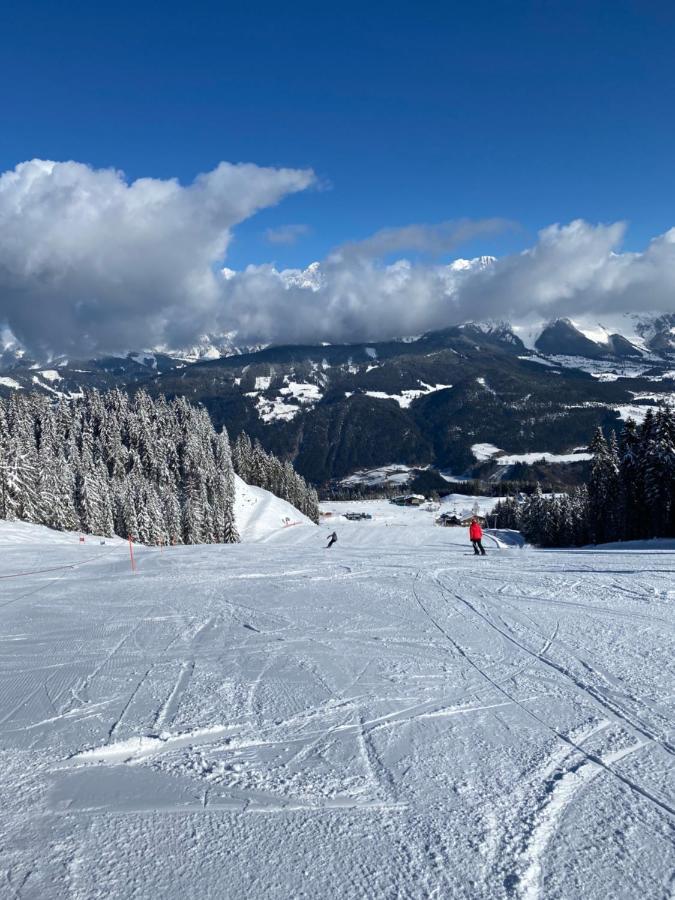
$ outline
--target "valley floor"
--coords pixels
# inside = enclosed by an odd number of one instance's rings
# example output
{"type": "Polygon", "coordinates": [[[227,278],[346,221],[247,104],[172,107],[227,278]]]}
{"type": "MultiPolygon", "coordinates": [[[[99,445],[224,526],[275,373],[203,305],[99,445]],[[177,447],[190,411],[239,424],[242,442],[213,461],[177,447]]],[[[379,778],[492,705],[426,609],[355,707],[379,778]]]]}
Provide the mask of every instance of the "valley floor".
{"type": "Polygon", "coordinates": [[[472,557],[464,529],[434,528],[432,515],[418,511],[389,511],[384,504],[349,504],[344,509],[374,509],[373,521],[287,528],[257,543],[228,546],[138,550],[138,573],[132,576],[123,542],[77,544],[74,537],[0,522],[0,896],[11,898],[429,898],[669,898],[675,886],[674,704],[675,550],[539,552],[487,542],[488,558],[472,557]],[[326,534],[336,527],[339,544],[325,551],[326,534]]]}

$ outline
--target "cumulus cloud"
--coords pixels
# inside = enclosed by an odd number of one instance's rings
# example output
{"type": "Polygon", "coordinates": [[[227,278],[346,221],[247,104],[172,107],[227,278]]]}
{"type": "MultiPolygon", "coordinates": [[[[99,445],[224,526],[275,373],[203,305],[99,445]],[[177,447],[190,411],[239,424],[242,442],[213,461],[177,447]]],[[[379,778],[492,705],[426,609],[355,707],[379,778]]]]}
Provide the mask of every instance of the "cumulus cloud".
{"type": "Polygon", "coordinates": [[[96,170],[80,163],[33,160],[0,175],[0,322],[34,352],[56,351],[81,354],[165,343],[178,347],[214,324],[222,298],[222,276],[219,272],[234,226],[255,213],[312,184],[315,175],[309,170],[263,168],[254,165],[222,163],[184,187],[177,180],[139,179],[130,183],[119,170],[96,170]]]}
{"type": "Polygon", "coordinates": [[[309,234],[311,230],[309,226],[305,224],[289,224],[273,228],[268,228],[265,232],[265,236],[268,242],[275,244],[290,245],[294,244],[301,238],[309,234]]]}
{"type": "Polygon", "coordinates": [[[223,309],[227,325],[247,340],[268,342],[377,340],[422,332],[466,321],[497,318],[519,324],[565,316],[587,321],[621,322],[622,313],[675,312],[675,228],[654,239],[642,253],[619,252],[625,233],[625,224],[595,225],[579,220],[563,226],[554,225],[541,231],[533,247],[486,264],[481,260],[444,265],[414,264],[405,259],[386,265],[372,256],[339,251],[304,270],[277,270],[270,266],[251,266],[228,281],[223,309]]]}
{"type": "Polygon", "coordinates": [[[280,270],[271,265],[253,265],[237,272],[222,268],[233,227],[257,211],[315,183],[312,171],[223,164],[185,187],[175,180],[142,179],[129,183],[119,171],[93,169],[83,164],[31,161],[0,176],[0,328],[6,327],[35,354],[67,353],[75,357],[96,353],[155,347],[185,348],[205,334],[217,335],[234,332],[242,343],[341,342],[384,339],[417,333],[466,321],[493,318],[509,320],[515,325],[559,316],[607,322],[623,313],[675,312],[675,228],[654,239],[643,252],[622,252],[625,224],[594,225],[580,220],[543,229],[531,247],[493,261],[441,263],[437,256],[451,254],[460,243],[508,226],[502,220],[464,221],[381,230],[365,241],[346,243],[306,269],[280,270]]]}

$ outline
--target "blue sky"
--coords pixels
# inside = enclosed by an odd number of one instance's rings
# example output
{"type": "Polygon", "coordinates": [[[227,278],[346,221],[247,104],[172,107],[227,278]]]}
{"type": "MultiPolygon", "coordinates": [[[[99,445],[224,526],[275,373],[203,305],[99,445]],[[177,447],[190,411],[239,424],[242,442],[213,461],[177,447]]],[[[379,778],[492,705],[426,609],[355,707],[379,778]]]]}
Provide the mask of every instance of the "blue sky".
{"type": "Polygon", "coordinates": [[[223,160],[314,169],[323,186],[288,198],[239,226],[227,260],[233,267],[273,260],[280,265],[303,265],[344,241],[361,239],[381,228],[462,218],[501,217],[518,222],[519,228],[471,242],[461,253],[504,252],[531,243],[539,227],[580,217],[592,222],[629,221],[627,245],[638,248],[674,223],[675,160],[674,69],[675,21],[672,4],[636,2],[493,2],[291,4],[166,3],[41,3],[28,1],[3,10],[0,31],[0,171],[34,157],[118,167],[129,176],[177,177],[186,183],[223,160]],[[266,230],[289,224],[306,226],[293,244],[268,243],[266,230]]]}
{"type": "Polygon", "coordinates": [[[632,328],[634,313],[662,315],[675,309],[675,63],[675,6],[641,0],[556,0],[311,4],[119,2],[113,5],[29,0],[4,6],[0,19],[0,324],[33,351],[77,353],[159,347],[182,348],[203,336],[235,332],[246,343],[371,340],[417,333],[471,319],[506,319],[525,330],[564,314],[595,328],[632,328]],[[448,270],[450,259],[486,254],[500,258],[490,269],[448,270]],[[300,278],[283,271],[316,261],[321,265],[300,278]]]}

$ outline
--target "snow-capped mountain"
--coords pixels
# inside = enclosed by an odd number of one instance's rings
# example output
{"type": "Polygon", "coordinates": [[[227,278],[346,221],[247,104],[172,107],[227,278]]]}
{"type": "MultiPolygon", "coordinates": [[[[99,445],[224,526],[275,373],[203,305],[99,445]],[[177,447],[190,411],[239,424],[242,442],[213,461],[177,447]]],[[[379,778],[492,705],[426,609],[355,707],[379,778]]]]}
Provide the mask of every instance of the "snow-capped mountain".
{"type": "Polygon", "coordinates": [[[667,314],[636,317],[635,326],[636,332],[646,343],[649,348],[658,352],[675,352],[675,313],[667,314]]]}
{"type": "MultiPolygon", "coordinates": [[[[609,329],[589,330],[582,324],[563,318],[542,326],[534,335],[535,347],[530,347],[507,321],[475,321],[404,339],[368,343],[250,348],[239,346],[234,333],[218,338],[206,336],[192,348],[150,350],[86,360],[58,359],[37,363],[7,338],[4,345],[8,360],[0,372],[0,394],[33,389],[56,398],[79,396],[84,388],[143,387],[151,392],[186,396],[205,405],[217,426],[226,426],[234,438],[242,429],[279,455],[291,457],[299,471],[314,483],[343,479],[358,470],[369,470],[392,464],[485,475],[506,477],[506,467],[477,459],[471,447],[491,444],[524,466],[533,458],[557,462],[589,442],[595,427],[616,428],[626,416],[641,417],[661,400],[675,399],[675,350],[673,346],[673,316],[633,319],[627,335],[609,329]]],[[[555,475],[562,484],[568,477],[561,462],[555,475]]],[[[550,479],[550,467],[538,477],[550,479]]]]}
{"type": "Polygon", "coordinates": [[[236,332],[229,332],[223,335],[204,335],[194,344],[185,347],[173,348],[163,347],[148,351],[152,353],[160,352],[174,359],[186,362],[193,362],[218,358],[246,353],[255,352],[265,348],[266,344],[249,344],[237,343],[236,332]]]}
{"type": "Polygon", "coordinates": [[[655,315],[649,316],[624,317],[622,324],[629,326],[617,333],[600,323],[594,329],[566,318],[559,318],[546,324],[534,343],[535,348],[544,353],[559,355],[579,356],[589,359],[608,357],[645,357],[657,354],[667,356],[675,351],[675,314],[655,315]]]}
{"type": "Polygon", "coordinates": [[[508,321],[500,320],[487,320],[480,322],[468,322],[458,327],[465,333],[468,334],[475,332],[484,336],[489,336],[501,342],[511,344],[519,348],[524,350],[525,346],[519,337],[515,334],[512,326],[508,321]]]}
{"type": "Polygon", "coordinates": [[[458,258],[449,264],[448,269],[453,272],[467,272],[471,271],[484,270],[489,268],[497,261],[497,257],[484,255],[470,259],[458,258]]]}
{"type": "Polygon", "coordinates": [[[618,427],[623,417],[641,417],[662,398],[675,397],[675,357],[642,350],[620,335],[610,334],[604,344],[589,340],[572,322],[550,323],[541,349],[529,350],[506,322],[472,322],[404,340],[343,345],[269,347],[261,351],[200,362],[150,379],[149,390],[184,394],[205,404],[217,424],[225,424],[232,433],[244,430],[278,453],[290,456],[301,473],[315,483],[341,479],[358,470],[371,470],[394,463],[453,472],[489,472],[500,478],[509,477],[509,467],[477,459],[471,448],[486,443],[500,448],[513,465],[532,468],[532,461],[546,459],[549,468],[538,476],[549,480],[552,465],[560,482],[568,477],[563,470],[584,457],[573,452],[588,443],[596,426],[618,427]]]}
{"type": "Polygon", "coordinates": [[[605,355],[606,351],[604,347],[587,337],[575,326],[571,320],[565,318],[561,318],[547,324],[535,342],[535,348],[545,354],[558,355],[580,356],[593,359],[605,355]]]}
{"type": "Polygon", "coordinates": [[[319,291],[323,281],[323,276],[320,262],[317,261],[310,264],[305,269],[288,269],[284,270],[280,273],[280,277],[287,287],[297,287],[314,291],[319,291]]]}

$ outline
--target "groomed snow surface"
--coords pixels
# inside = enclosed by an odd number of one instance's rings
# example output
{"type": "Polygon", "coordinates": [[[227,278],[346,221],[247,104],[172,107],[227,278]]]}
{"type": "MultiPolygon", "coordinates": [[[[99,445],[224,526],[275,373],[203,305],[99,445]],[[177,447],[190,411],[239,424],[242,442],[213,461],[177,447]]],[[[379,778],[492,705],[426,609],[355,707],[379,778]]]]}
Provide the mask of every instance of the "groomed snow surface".
{"type": "Polygon", "coordinates": [[[302,525],[312,525],[311,521],[289,503],[275,496],[266,490],[246,484],[242,479],[235,475],[235,503],[234,507],[235,519],[240,537],[243,542],[250,542],[264,540],[277,533],[280,529],[302,525]]]}
{"type": "Polygon", "coordinates": [[[512,533],[487,534],[487,558],[473,558],[464,529],[439,528],[432,511],[400,509],[382,502],[327,505],[324,524],[283,527],[284,511],[272,500],[239,487],[238,523],[249,544],[136,550],[137,574],[131,574],[126,542],[79,538],[17,523],[0,523],[0,830],[0,896],[10,898],[163,898],[485,898],[666,898],[672,895],[673,852],[673,658],[675,542],[558,553],[519,548],[512,533]],[[346,522],[345,511],[368,511],[372,521],[346,522]],[[339,543],[326,551],[326,536],[335,528],[339,543]]]}

